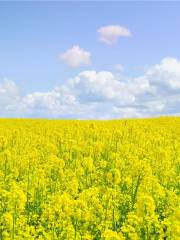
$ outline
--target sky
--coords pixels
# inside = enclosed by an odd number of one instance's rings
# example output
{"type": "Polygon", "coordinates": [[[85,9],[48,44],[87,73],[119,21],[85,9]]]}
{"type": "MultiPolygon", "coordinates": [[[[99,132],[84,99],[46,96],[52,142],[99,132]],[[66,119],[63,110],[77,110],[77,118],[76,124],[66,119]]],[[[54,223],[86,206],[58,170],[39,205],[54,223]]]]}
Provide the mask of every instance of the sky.
{"type": "Polygon", "coordinates": [[[136,2],[132,1],[126,2],[81,1],[57,2],[32,2],[0,2],[0,117],[47,118],[80,119],[107,119],[130,118],[149,117],[165,115],[180,115],[180,13],[180,2],[153,2],[142,1],[136,2]]]}

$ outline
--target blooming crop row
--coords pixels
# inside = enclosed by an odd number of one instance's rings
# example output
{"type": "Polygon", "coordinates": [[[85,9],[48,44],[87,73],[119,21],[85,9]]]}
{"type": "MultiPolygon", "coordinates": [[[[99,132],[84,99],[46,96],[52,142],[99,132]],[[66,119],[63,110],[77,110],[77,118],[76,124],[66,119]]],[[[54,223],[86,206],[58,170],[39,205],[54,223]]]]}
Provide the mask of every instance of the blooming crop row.
{"type": "Polygon", "coordinates": [[[50,120],[20,120],[0,119],[0,240],[7,240],[13,239],[21,240],[47,239],[78,240],[133,240],[140,239],[147,240],[170,239],[175,240],[180,239],[180,156],[180,118],[156,118],[158,119],[99,121],[76,121],[70,120],[66,121],[50,120]]]}

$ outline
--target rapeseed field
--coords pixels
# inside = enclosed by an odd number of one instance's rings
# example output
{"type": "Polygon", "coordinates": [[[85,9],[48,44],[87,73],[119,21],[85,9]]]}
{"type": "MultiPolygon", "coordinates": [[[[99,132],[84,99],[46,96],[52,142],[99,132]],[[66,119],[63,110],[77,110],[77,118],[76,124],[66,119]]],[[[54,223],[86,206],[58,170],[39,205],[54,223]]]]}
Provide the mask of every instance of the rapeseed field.
{"type": "Polygon", "coordinates": [[[62,120],[0,119],[0,240],[46,240],[139,240],[176,240],[180,239],[180,118],[176,117],[160,117],[162,118],[130,120],[95,121],[62,120]]]}

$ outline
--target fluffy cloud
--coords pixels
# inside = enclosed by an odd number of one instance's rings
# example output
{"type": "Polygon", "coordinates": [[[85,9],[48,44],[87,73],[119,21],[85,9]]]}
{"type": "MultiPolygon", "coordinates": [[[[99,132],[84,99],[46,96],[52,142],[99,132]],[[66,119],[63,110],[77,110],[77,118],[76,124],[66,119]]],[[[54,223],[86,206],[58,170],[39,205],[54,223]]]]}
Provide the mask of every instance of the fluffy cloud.
{"type": "Polygon", "coordinates": [[[177,61],[179,60],[173,58],[167,57],[162,60],[161,63],[151,67],[147,72],[146,75],[151,83],[151,84],[156,86],[156,89],[158,86],[158,91],[160,91],[160,87],[163,92],[168,94],[170,90],[171,91],[179,92],[180,88],[180,61],[177,61]]]}
{"type": "Polygon", "coordinates": [[[14,82],[10,80],[6,79],[4,79],[0,85],[0,111],[1,117],[15,116],[19,114],[21,109],[23,109],[22,102],[21,104],[21,99],[18,88],[14,82]]]}
{"type": "Polygon", "coordinates": [[[25,95],[21,95],[15,83],[9,80],[4,80],[0,86],[0,112],[1,116],[36,117],[61,118],[92,119],[100,119],[138,117],[145,117],[163,115],[180,115],[180,61],[173,58],[164,58],[160,63],[151,67],[141,76],[132,78],[121,75],[116,75],[108,71],[95,72],[97,71],[83,71],[73,78],[69,79],[66,83],[47,92],[33,92],[25,95]]]}
{"type": "Polygon", "coordinates": [[[65,63],[71,67],[75,68],[77,67],[90,65],[91,61],[91,56],[90,52],[87,51],[81,48],[77,45],[76,45],[69,49],[65,52],[66,53],[60,54],[60,59],[64,61],[65,63]]]}
{"type": "Polygon", "coordinates": [[[74,78],[69,81],[69,84],[75,94],[79,99],[79,101],[88,102],[99,102],[103,101],[104,102],[108,102],[110,101],[114,103],[116,102],[127,103],[132,103],[135,99],[129,88],[129,85],[121,81],[114,76],[111,72],[105,71],[98,72],[94,71],[83,71],[85,72],[81,72],[78,76],[74,78]]]}
{"type": "Polygon", "coordinates": [[[99,36],[99,39],[100,41],[110,45],[114,44],[118,41],[120,37],[130,37],[132,35],[129,29],[126,28],[122,26],[116,25],[107,25],[109,26],[104,26],[98,29],[97,32],[99,36]]]}

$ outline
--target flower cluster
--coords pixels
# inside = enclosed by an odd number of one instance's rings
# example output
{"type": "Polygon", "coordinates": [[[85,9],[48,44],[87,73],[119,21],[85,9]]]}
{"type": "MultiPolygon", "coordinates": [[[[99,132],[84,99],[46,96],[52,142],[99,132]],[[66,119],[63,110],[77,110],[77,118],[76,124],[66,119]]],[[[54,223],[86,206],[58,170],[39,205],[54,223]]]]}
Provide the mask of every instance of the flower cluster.
{"type": "Polygon", "coordinates": [[[38,120],[16,120],[4,119],[0,120],[0,240],[6,240],[92,240],[151,240],[175,240],[180,239],[180,146],[180,118],[166,118],[112,121],[38,120]]]}

